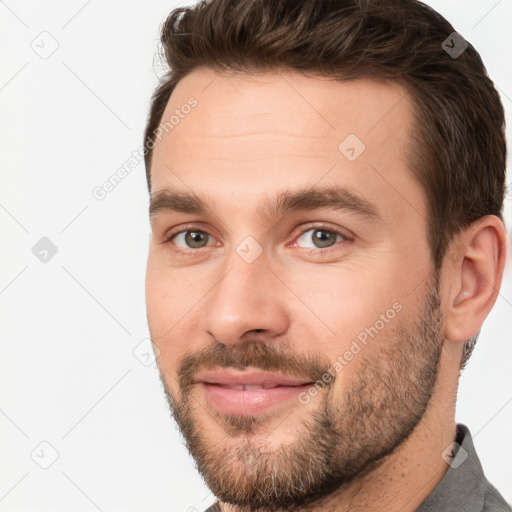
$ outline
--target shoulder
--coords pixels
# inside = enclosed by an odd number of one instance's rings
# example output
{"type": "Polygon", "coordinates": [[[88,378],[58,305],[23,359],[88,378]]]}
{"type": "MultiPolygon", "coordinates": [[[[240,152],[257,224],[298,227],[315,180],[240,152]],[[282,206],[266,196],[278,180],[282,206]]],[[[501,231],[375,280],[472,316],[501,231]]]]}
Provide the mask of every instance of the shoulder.
{"type": "Polygon", "coordinates": [[[487,481],[486,482],[484,498],[484,504],[482,512],[512,512],[512,506],[506,502],[502,495],[499,492],[492,484],[487,481]]]}

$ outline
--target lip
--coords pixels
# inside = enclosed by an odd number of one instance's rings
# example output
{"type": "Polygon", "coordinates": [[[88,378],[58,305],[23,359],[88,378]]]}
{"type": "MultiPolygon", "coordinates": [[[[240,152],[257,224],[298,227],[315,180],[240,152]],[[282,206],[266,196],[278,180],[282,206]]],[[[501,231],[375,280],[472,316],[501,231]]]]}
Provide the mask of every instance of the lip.
{"type": "Polygon", "coordinates": [[[298,386],[311,383],[310,379],[301,379],[275,373],[251,371],[245,372],[229,372],[225,370],[214,370],[200,373],[195,380],[199,382],[203,382],[209,384],[217,384],[223,386],[233,386],[248,385],[252,386],[259,385],[266,389],[282,386],[298,386]]]}
{"type": "MultiPolygon", "coordinates": [[[[310,380],[297,378],[275,373],[248,371],[250,372],[231,372],[217,370],[199,373],[195,380],[205,395],[208,403],[216,409],[227,414],[240,415],[253,415],[261,413],[273,406],[289,401],[303,392],[313,384],[310,380]],[[245,386],[250,386],[249,389],[234,389],[245,386]],[[251,389],[254,387],[262,387],[259,389],[251,389]]],[[[296,404],[300,403],[296,399],[296,404]]]]}

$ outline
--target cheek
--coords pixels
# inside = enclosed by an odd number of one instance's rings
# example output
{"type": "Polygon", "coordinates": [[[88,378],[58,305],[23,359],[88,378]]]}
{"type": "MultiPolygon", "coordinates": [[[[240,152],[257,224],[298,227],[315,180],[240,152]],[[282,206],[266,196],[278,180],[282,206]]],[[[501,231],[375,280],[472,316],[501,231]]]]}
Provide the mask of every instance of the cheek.
{"type": "Polygon", "coordinates": [[[172,348],[177,346],[174,340],[180,339],[179,331],[180,325],[178,321],[180,317],[180,311],[183,305],[183,298],[172,282],[168,275],[169,270],[162,268],[161,264],[150,253],[146,270],[145,291],[147,320],[152,341],[159,350],[159,365],[163,365],[166,370],[171,370],[174,356],[172,348]]]}
{"type": "Polygon", "coordinates": [[[154,329],[154,334],[160,336],[164,335],[178,318],[185,313],[184,309],[190,301],[191,290],[188,282],[183,274],[179,270],[171,268],[168,264],[162,251],[158,249],[150,249],[146,270],[145,289],[146,304],[148,319],[150,327],[154,329]],[[165,331],[161,331],[165,326],[165,331]]]}
{"type": "Polygon", "coordinates": [[[172,306],[173,301],[172,296],[168,292],[168,288],[164,279],[161,279],[161,272],[151,262],[149,258],[146,274],[145,285],[145,293],[147,317],[150,329],[155,339],[152,341],[156,342],[159,338],[165,334],[164,327],[169,321],[169,312],[173,311],[172,306]]]}
{"type": "MultiPolygon", "coordinates": [[[[149,257],[147,266],[145,288],[147,319],[152,341],[159,350],[158,365],[167,372],[175,378],[178,366],[187,352],[199,351],[198,340],[202,339],[197,331],[201,310],[198,306],[199,299],[205,292],[190,285],[190,282],[182,272],[170,269],[160,263],[154,258],[149,257]]],[[[174,379],[166,375],[170,385],[174,390],[174,379]]]]}
{"type": "Polygon", "coordinates": [[[314,327],[316,347],[321,347],[332,360],[349,349],[352,341],[358,337],[364,339],[366,330],[379,322],[377,327],[381,327],[380,315],[391,309],[389,316],[396,317],[396,311],[392,309],[395,301],[391,298],[396,294],[390,289],[391,283],[379,278],[382,274],[377,262],[363,264],[351,264],[347,262],[344,266],[327,268],[319,265],[318,268],[311,268],[305,277],[295,279],[291,287],[307,308],[299,303],[298,310],[304,311],[300,316],[304,326],[314,327]]]}

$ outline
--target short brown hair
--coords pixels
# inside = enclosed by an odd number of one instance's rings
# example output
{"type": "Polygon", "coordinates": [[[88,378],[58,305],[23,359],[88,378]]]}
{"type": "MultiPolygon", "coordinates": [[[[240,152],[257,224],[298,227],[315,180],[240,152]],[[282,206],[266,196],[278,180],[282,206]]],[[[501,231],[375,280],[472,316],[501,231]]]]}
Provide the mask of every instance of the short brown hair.
{"type": "MultiPolygon", "coordinates": [[[[167,19],[161,32],[161,43],[169,70],[154,93],[144,136],[147,185],[151,192],[151,165],[155,134],[171,94],[178,82],[191,71],[203,65],[218,71],[256,72],[294,69],[340,80],[351,80],[367,77],[398,82],[408,90],[413,101],[416,124],[412,138],[413,148],[407,156],[412,174],[422,186],[427,200],[428,241],[435,271],[439,271],[451,240],[465,228],[486,215],[495,215],[503,221],[506,160],[505,116],[498,92],[489,78],[480,56],[473,46],[456,33],[451,24],[433,9],[417,0],[211,0],[200,2],[193,7],[173,9],[167,19]],[[457,44],[462,52],[459,56],[446,50],[445,40],[452,49],[457,44]]],[[[461,370],[469,359],[478,334],[466,342],[461,363],[461,370]]]]}

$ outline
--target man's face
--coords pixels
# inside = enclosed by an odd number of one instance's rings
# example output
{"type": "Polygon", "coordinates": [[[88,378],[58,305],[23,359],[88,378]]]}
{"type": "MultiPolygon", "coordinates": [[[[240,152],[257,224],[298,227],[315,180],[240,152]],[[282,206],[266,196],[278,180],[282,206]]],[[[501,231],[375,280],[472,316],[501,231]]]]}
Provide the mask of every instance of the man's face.
{"type": "Polygon", "coordinates": [[[406,156],[413,119],[411,103],[400,86],[367,80],[343,82],[307,77],[291,71],[278,75],[216,75],[206,68],[192,72],[176,86],[163,117],[162,124],[175,115],[172,128],[155,147],[151,177],[154,208],[146,284],[147,316],[153,342],[158,349],[158,366],[173,414],[207,483],[220,500],[256,510],[260,507],[290,509],[319,499],[381,464],[386,456],[403,443],[421,419],[434,392],[443,340],[441,307],[427,243],[426,204],[421,187],[413,180],[406,156]],[[164,192],[192,194],[204,202],[202,211],[184,197],[166,198],[164,192]],[[184,107],[192,96],[196,102],[193,108],[184,107]]]}

